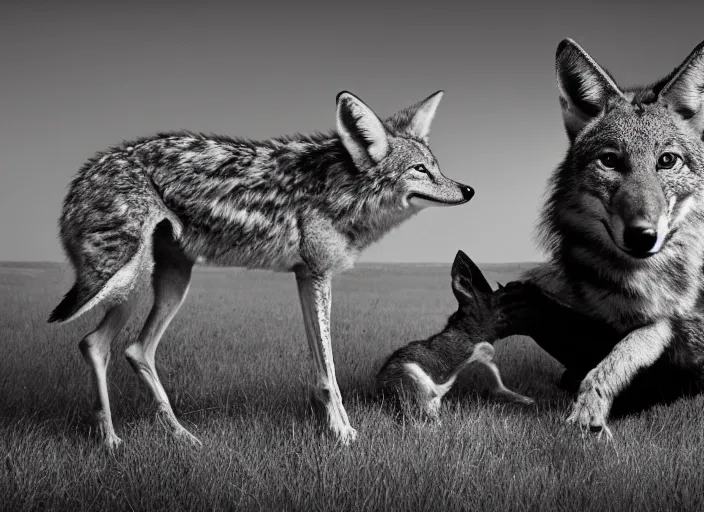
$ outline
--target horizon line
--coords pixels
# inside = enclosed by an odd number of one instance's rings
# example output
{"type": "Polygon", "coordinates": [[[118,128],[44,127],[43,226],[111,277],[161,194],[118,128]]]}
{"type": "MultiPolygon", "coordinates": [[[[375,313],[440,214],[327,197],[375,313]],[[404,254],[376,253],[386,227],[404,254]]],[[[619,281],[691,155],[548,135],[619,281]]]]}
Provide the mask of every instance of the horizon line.
{"type": "MultiPolygon", "coordinates": [[[[437,261],[392,261],[374,260],[372,261],[362,261],[355,263],[355,266],[371,264],[378,265],[378,264],[397,265],[451,265],[452,261],[447,262],[437,261]]],[[[21,265],[40,265],[44,264],[49,265],[64,265],[68,263],[68,260],[0,260],[0,266],[21,265]]],[[[500,265],[515,264],[538,264],[545,263],[547,260],[510,260],[508,261],[491,261],[475,262],[478,264],[500,265]]],[[[211,265],[207,264],[195,264],[194,267],[205,268],[246,268],[248,267],[228,266],[211,265]]]]}

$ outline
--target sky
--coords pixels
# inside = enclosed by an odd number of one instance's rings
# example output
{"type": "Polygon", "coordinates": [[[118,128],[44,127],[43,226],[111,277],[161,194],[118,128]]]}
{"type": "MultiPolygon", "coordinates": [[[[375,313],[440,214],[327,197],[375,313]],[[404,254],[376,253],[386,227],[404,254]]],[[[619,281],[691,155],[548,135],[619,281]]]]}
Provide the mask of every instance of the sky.
{"type": "Polygon", "coordinates": [[[534,240],[534,229],[548,179],[568,147],[559,109],[554,67],[554,52],[562,37],[574,38],[624,86],[651,82],[673,70],[704,37],[704,2],[588,2],[533,2],[497,0],[481,3],[453,1],[355,2],[324,1],[190,2],[50,2],[2,0],[0,12],[0,260],[64,261],[56,230],[61,204],[71,177],[92,154],[121,141],[162,131],[186,129],[259,139],[292,133],[334,129],[336,93],[346,89],[361,97],[382,118],[441,89],[446,90],[431,131],[431,147],[445,175],[472,186],[477,194],[466,206],[426,209],[367,250],[359,261],[451,262],[459,248],[479,262],[519,262],[545,259],[534,240]]]}

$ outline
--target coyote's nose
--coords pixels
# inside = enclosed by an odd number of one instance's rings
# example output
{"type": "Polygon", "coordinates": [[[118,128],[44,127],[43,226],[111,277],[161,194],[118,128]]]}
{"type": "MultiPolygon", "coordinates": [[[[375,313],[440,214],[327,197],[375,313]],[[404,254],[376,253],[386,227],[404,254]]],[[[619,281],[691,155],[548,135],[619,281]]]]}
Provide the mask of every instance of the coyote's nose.
{"type": "Polygon", "coordinates": [[[460,188],[462,194],[464,199],[468,201],[473,197],[475,192],[473,188],[470,187],[465,185],[461,185],[460,188]]]}
{"type": "Polygon", "coordinates": [[[625,229],[624,234],[624,244],[626,249],[637,255],[645,256],[650,254],[650,252],[655,246],[657,242],[657,232],[653,227],[640,225],[642,226],[630,226],[625,229]]]}

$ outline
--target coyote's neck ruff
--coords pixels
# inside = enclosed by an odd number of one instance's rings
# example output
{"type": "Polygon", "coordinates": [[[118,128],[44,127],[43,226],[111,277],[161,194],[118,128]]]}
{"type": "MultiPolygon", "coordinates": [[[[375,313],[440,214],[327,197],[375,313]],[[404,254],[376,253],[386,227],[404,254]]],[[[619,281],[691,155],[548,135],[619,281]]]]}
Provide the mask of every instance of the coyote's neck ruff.
{"type": "Polygon", "coordinates": [[[177,436],[192,439],[174,416],[153,364],[157,343],[186,295],[194,262],[295,272],[308,340],[317,370],[317,396],[324,403],[330,427],[344,443],[356,437],[343,407],[335,375],[330,338],[331,279],[334,274],[352,266],[362,250],[427,205],[459,205],[471,199],[474,190],[443,176],[428,144],[429,128],[442,95],[441,91],[383,121],[357,97],[344,91],[337,97],[337,129],[334,134],[278,138],[260,142],[185,132],[165,134],[121,144],[93,158],[76,175],[65,200],[61,221],[61,240],[76,271],[76,283],[52,314],[49,321],[69,321],[102,302],[110,306],[100,326],[82,341],[81,348],[94,373],[99,427],[110,446],[119,442],[112,427],[105,376],[110,343],[130,316],[132,300],[130,294],[140,274],[152,273],[156,301],[138,340],[127,349],[126,356],[151,389],[168,424],[177,436]]]}
{"type": "Polygon", "coordinates": [[[543,242],[551,255],[551,263],[530,272],[531,278],[572,306],[626,333],[633,329],[660,319],[685,315],[695,307],[704,290],[701,275],[704,264],[704,199],[699,191],[682,198],[663,192],[667,202],[660,228],[668,231],[663,235],[663,246],[658,252],[643,258],[635,258],[625,254],[608,239],[613,236],[606,222],[585,216],[589,207],[603,208],[583,185],[559,182],[575,175],[560,168],[556,174],[548,201],[543,210],[540,228],[543,242]]]}
{"type": "Polygon", "coordinates": [[[680,66],[662,80],[648,87],[620,89],[612,77],[572,40],[564,40],[558,48],[556,60],[561,109],[570,143],[567,155],[552,177],[550,194],[542,213],[540,228],[541,239],[551,256],[551,263],[525,276],[561,301],[618,330],[624,338],[585,379],[572,418],[582,424],[601,429],[613,396],[641,369],[648,366],[661,356],[682,324],[697,316],[704,289],[704,140],[704,43],[698,46],[680,66]]]}

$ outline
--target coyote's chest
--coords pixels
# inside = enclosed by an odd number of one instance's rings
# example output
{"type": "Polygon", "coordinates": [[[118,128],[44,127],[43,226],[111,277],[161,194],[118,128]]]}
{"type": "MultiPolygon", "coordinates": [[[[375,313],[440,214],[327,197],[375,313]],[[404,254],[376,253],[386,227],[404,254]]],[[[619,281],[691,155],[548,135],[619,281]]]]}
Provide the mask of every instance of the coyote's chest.
{"type": "Polygon", "coordinates": [[[637,327],[654,322],[659,319],[677,316],[687,316],[695,307],[702,289],[701,270],[704,259],[701,254],[693,252],[685,260],[674,260],[668,265],[654,265],[628,271],[620,271],[612,267],[602,268],[590,278],[574,274],[568,265],[561,265],[557,262],[534,269],[525,275],[525,279],[533,282],[568,305],[593,318],[600,320],[625,333],[637,327]]]}
{"type": "Polygon", "coordinates": [[[577,284],[575,288],[582,309],[592,316],[606,322],[616,328],[625,332],[660,319],[687,315],[694,307],[697,301],[700,288],[695,276],[691,276],[693,281],[674,280],[654,272],[634,272],[624,278],[620,288],[603,287],[596,283],[586,281],[577,284]]]}

